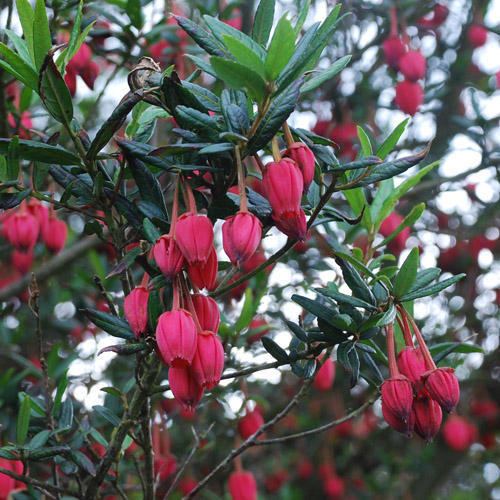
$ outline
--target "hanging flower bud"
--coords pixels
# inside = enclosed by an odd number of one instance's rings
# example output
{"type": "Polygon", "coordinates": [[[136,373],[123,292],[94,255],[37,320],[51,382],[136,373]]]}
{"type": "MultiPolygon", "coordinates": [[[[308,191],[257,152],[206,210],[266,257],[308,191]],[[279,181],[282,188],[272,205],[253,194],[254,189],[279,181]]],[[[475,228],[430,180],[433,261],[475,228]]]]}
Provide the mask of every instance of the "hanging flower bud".
{"type": "Polygon", "coordinates": [[[445,367],[443,368],[437,368],[423,375],[424,387],[430,397],[434,400],[447,412],[451,412],[457,405],[460,397],[460,390],[458,380],[454,373],[454,369],[449,367],[445,367]]]}
{"type": "Polygon", "coordinates": [[[306,193],[314,178],[315,168],[315,158],[313,153],[304,143],[298,142],[294,142],[288,146],[287,150],[284,152],[284,156],[291,158],[299,168],[302,174],[304,187],[302,192],[306,193]]]}
{"type": "Polygon", "coordinates": [[[171,366],[168,373],[168,377],[170,388],[176,400],[182,405],[185,410],[192,411],[197,406],[203,395],[203,388],[198,384],[190,367],[177,367],[171,366]]]}
{"type": "Polygon", "coordinates": [[[157,241],[153,247],[153,257],[158,267],[164,276],[170,279],[174,278],[182,269],[184,262],[184,257],[173,237],[169,235],[162,235],[157,241]]]}
{"type": "Polygon", "coordinates": [[[402,375],[397,375],[385,380],[381,387],[382,403],[382,410],[384,418],[388,424],[396,430],[403,433],[407,434],[411,432],[411,421],[413,397],[413,390],[411,382],[407,378],[402,375]]]}
{"type": "Polygon", "coordinates": [[[205,288],[210,291],[214,290],[216,288],[216,284],[218,265],[217,255],[214,247],[212,246],[209,252],[208,260],[204,263],[193,264],[189,264],[187,269],[189,278],[194,285],[200,289],[205,288]]]}
{"type": "Polygon", "coordinates": [[[423,90],[419,83],[405,80],[396,84],[396,90],[395,103],[399,109],[405,113],[414,116],[423,102],[424,95],[423,90]]]}
{"type": "Polygon", "coordinates": [[[414,384],[419,383],[421,375],[427,371],[423,354],[419,348],[409,347],[404,347],[399,353],[397,359],[398,370],[414,384]]]}
{"type": "Polygon", "coordinates": [[[397,71],[399,67],[399,63],[402,57],[406,51],[406,45],[400,36],[396,35],[392,35],[385,39],[382,45],[382,49],[384,54],[384,58],[388,66],[397,71]]]}
{"type": "Polygon", "coordinates": [[[240,211],[235,215],[227,218],[222,226],[223,247],[232,264],[239,265],[250,258],[256,251],[260,244],[262,236],[262,224],[255,215],[248,212],[240,211]]]}
{"type": "Polygon", "coordinates": [[[467,37],[469,42],[473,48],[478,48],[482,46],[486,43],[488,34],[488,30],[483,26],[479,24],[474,24],[469,27],[467,33],[467,37]]]}
{"type": "Polygon", "coordinates": [[[260,410],[258,406],[256,406],[253,411],[247,410],[246,414],[241,418],[239,419],[237,427],[241,438],[245,440],[256,432],[264,423],[264,419],[260,410]]]}
{"type": "Polygon", "coordinates": [[[64,248],[66,241],[68,229],[66,223],[51,214],[44,225],[42,227],[42,238],[47,249],[54,253],[58,253],[64,248]]]}
{"type": "Polygon", "coordinates": [[[211,250],[213,247],[213,227],[211,222],[207,216],[189,212],[182,215],[178,220],[175,229],[175,238],[177,243],[187,262],[191,265],[206,263],[210,255],[211,250]]]}
{"type": "Polygon", "coordinates": [[[399,63],[399,69],[407,81],[408,80],[414,82],[425,77],[426,71],[426,61],[423,55],[418,51],[409,51],[400,58],[399,63]]]}
{"type": "Polygon", "coordinates": [[[191,298],[201,329],[216,333],[218,330],[220,323],[220,312],[216,301],[210,297],[200,294],[194,294],[191,298]]]}
{"type": "Polygon", "coordinates": [[[8,218],[5,223],[5,233],[8,240],[16,249],[25,251],[34,247],[38,238],[40,227],[37,219],[26,210],[21,209],[21,210],[15,213],[8,218]]]}
{"type": "Polygon", "coordinates": [[[257,483],[252,473],[244,470],[236,470],[230,475],[228,485],[229,492],[231,496],[231,500],[257,500],[257,483]]]}
{"type": "Polygon", "coordinates": [[[208,331],[203,331],[197,335],[197,342],[196,353],[193,360],[192,368],[193,374],[198,384],[205,389],[209,390],[213,388],[219,383],[224,367],[224,349],[219,337],[212,332],[208,331]]]}
{"type": "Polygon", "coordinates": [[[469,449],[469,448],[477,438],[477,429],[475,425],[465,418],[457,415],[450,415],[448,418],[443,427],[443,437],[446,444],[453,450],[459,452],[463,452],[469,449]]]}
{"type": "Polygon", "coordinates": [[[124,313],[125,317],[137,339],[146,332],[148,323],[148,308],[149,292],[145,286],[137,286],[124,298],[124,313]]]}
{"type": "Polygon", "coordinates": [[[18,250],[14,250],[11,255],[11,261],[14,268],[22,274],[27,274],[32,267],[34,255],[32,250],[28,250],[27,252],[23,252],[18,250]]]}
{"type": "Polygon", "coordinates": [[[441,407],[433,400],[427,397],[417,397],[414,401],[412,410],[414,422],[414,431],[423,439],[428,442],[432,440],[439,430],[442,420],[442,414],[441,407]]]}
{"type": "Polygon", "coordinates": [[[195,323],[190,313],[183,309],[178,309],[165,312],[159,316],[156,331],[156,338],[158,347],[162,357],[165,362],[172,367],[184,367],[192,363],[196,350],[197,333],[195,323]]]}
{"type": "Polygon", "coordinates": [[[320,391],[326,391],[330,390],[333,385],[335,377],[335,364],[329,356],[317,372],[314,377],[313,384],[316,389],[320,391]]]}

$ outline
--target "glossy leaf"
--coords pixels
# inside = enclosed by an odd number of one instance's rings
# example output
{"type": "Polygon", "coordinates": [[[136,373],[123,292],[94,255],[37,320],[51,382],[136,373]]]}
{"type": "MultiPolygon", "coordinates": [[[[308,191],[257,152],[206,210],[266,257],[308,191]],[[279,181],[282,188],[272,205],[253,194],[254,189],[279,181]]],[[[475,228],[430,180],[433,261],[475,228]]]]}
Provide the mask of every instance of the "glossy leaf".
{"type": "Polygon", "coordinates": [[[324,83],[330,80],[344,69],[350,61],[352,56],[350,55],[346,55],[337,60],[327,69],[317,74],[305,82],[301,89],[301,94],[304,94],[314,90],[321,86],[324,83]]]}
{"type": "Polygon", "coordinates": [[[265,62],[265,72],[268,79],[273,80],[277,77],[286,65],[294,52],[295,46],[295,32],[290,22],[287,18],[285,14],[279,21],[276,27],[268,49],[267,56],[265,62]]]}
{"type": "Polygon", "coordinates": [[[416,279],[419,261],[419,252],[418,247],[414,247],[410,252],[401,267],[394,280],[394,294],[396,297],[400,297],[406,293],[412,286],[415,280],[416,279]]]}
{"type": "Polygon", "coordinates": [[[127,322],[119,317],[101,311],[90,309],[85,309],[84,312],[86,315],[95,325],[113,336],[129,340],[135,339],[135,337],[127,322]]]}
{"type": "Polygon", "coordinates": [[[260,0],[255,14],[253,27],[252,30],[252,38],[258,43],[264,46],[267,44],[273,23],[275,8],[275,0],[260,0]]]}
{"type": "Polygon", "coordinates": [[[433,285],[427,286],[415,291],[411,291],[404,295],[399,298],[400,302],[406,302],[414,300],[422,297],[434,295],[447,288],[453,285],[465,277],[466,275],[463,273],[450,278],[446,279],[433,285]]]}
{"type": "MultiPolygon", "coordinates": [[[[19,144],[18,153],[20,158],[31,161],[38,161],[51,164],[64,165],[79,165],[81,160],[73,153],[58,145],[52,145],[30,140],[20,139],[19,144]]],[[[0,138],[0,155],[6,155],[11,141],[10,139],[0,138]]]]}

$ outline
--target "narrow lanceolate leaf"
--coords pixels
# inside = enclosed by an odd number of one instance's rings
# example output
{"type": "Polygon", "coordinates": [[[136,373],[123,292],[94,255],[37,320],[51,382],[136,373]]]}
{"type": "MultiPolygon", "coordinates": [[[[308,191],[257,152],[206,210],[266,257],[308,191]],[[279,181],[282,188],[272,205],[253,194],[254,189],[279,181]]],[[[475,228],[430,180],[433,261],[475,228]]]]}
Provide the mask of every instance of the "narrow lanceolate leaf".
{"type": "Polygon", "coordinates": [[[283,124],[288,118],[295,108],[299,96],[300,88],[302,84],[302,78],[295,82],[287,89],[273,99],[272,103],[247,146],[247,155],[251,155],[264,148],[279,130],[283,124]]]}
{"type": "Polygon", "coordinates": [[[278,361],[286,364],[289,360],[288,356],[285,350],[280,347],[276,342],[271,339],[267,337],[262,337],[261,341],[266,351],[278,361]]]}
{"type": "Polygon", "coordinates": [[[53,60],[51,55],[47,55],[40,70],[39,94],[45,107],[52,117],[62,124],[69,125],[73,117],[73,106],[70,92],[62,76],[53,60]]]}
{"type": "Polygon", "coordinates": [[[179,16],[174,16],[179,26],[203,49],[210,55],[224,56],[226,52],[224,45],[210,33],[189,19],[179,16]]]}
{"type": "Polygon", "coordinates": [[[100,328],[113,336],[126,339],[134,339],[135,337],[128,324],[126,321],[116,316],[92,309],[87,309],[83,311],[93,323],[100,328]]]}
{"type": "Polygon", "coordinates": [[[261,0],[256,10],[252,32],[252,38],[258,43],[264,46],[267,44],[273,23],[275,8],[275,0],[261,0]]]}
{"type": "Polygon", "coordinates": [[[352,291],[354,296],[359,298],[373,305],[376,305],[376,300],[371,290],[355,268],[345,260],[338,258],[335,260],[341,268],[344,279],[346,283],[352,291]]]}
{"type": "Polygon", "coordinates": [[[133,157],[128,156],[127,161],[140,193],[142,202],[146,202],[151,208],[155,216],[161,219],[168,220],[168,216],[162,190],[157,178],[152,173],[143,162],[133,157]]]}
{"type": "Polygon", "coordinates": [[[25,62],[21,56],[16,53],[6,45],[4,43],[0,43],[0,55],[3,59],[0,59],[0,66],[9,73],[28,87],[36,91],[37,90],[38,76],[35,70],[29,64],[25,62]]]}
{"type": "Polygon", "coordinates": [[[295,46],[295,32],[290,22],[285,15],[280,20],[277,25],[270,43],[265,63],[265,72],[269,80],[274,80],[280,73],[286,65],[294,52],[295,46]]]}
{"type": "Polygon", "coordinates": [[[334,326],[334,316],[338,314],[338,310],[323,304],[319,300],[315,300],[302,296],[294,294],[291,299],[302,307],[309,312],[318,318],[326,322],[332,326],[334,326]]]}
{"type": "Polygon", "coordinates": [[[246,88],[251,96],[257,101],[261,101],[264,95],[266,89],[266,85],[264,80],[258,73],[235,61],[225,59],[214,55],[210,60],[211,65],[215,71],[219,79],[225,82],[228,87],[237,89],[246,88]]]}
{"type": "Polygon", "coordinates": [[[416,278],[419,260],[419,252],[417,247],[414,247],[410,252],[401,267],[394,280],[394,294],[397,298],[403,295],[411,288],[416,278]]]}
{"type": "Polygon", "coordinates": [[[388,154],[392,151],[398,142],[400,138],[404,132],[409,121],[409,118],[407,118],[399,124],[395,128],[384,141],[377,150],[376,155],[382,159],[385,159],[388,154]]]}
{"type": "Polygon", "coordinates": [[[31,408],[31,401],[30,397],[26,394],[24,394],[24,398],[21,403],[18,415],[17,421],[16,434],[17,444],[22,445],[26,442],[26,439],[28,434],[30,418],[31,408]]]}
{"type": "Polygon", "coordinates": [[[36,0],[34,12],[33,29],[33,43],[35,64],[38,69],[42,68],[42,66],[48,53],[52,46],[50,30],[47,15],[45,1],[41,0],[36,0]]]}
{"type": "Polygon", "coordinates": [[[370,174],[359,182],[356,186],[367,186],[385,179],[391,178],[404,172],[422,161],[427,154],[429,149],[427,148],[417,154],[387,162],[377,165],[370,174]]]}
{"type": "MultiPolygon", "coordinates": [[[[76,155],[60,146],[56,145],[51,145],[34,141],[20,139],[18,150],[19,158],[31,161],[41,161],[39,162],[61,165],[79,165],[80,163],[79,159],[76,155]]],[[[0,138],[0,155],[7,155],[11,139],[0,138]]]]}
{"type": "Polygon", "coordinates": [[[314,75],[302,86],[301,91],[301,95],[314,90],[319,87],[324,83],[330,80],[344,69],[347,65],[351,59],[352,55],[347,55],[342,57],[336,61],[327,69],[314,75]]]}
{"type": "Polygon", "coordinates": [[[314,290],[324,295],[333,299],[337,302],[341,304],[346,304],[350,305],[354,307],[358,307],[373,311],[378,309],[375,306],[363,300],[356,297],[346,295],[332,289],[328,288],[320,288],[314,290]]]}
{"type": "MultiPolygon", "coordinates": [[[[67,48],[64,51],[63,58],[60,67],[63,74],[66,65],[71,59],[75,54],[79,47],[78,42],[80,31],[81,25],[83,4],[83,0],[80,0],[74,22],[67,48]]],[[[58,61],[59,64],[59,58],[58,61]]]]}
{"type": "Polygon", "coordinates": [[[362,127],[358,126],[357,128],[357,132],[360,143],[363,156],[371,156],[373,153],[372,146],[369,138],[367,134],[362,127]]]}
{"type": "Polygon", "coordinates": [[[406,302],[414,300],[422,297],[434,295],[447,288],[453,285],[465,277],[466,275],[463,273],[450,278],[446,279],[433,285],[428,286],[414,291],[409,292],[398,299],[402,302],[406,302]]]}
{"type": "Polygon", "coordinates": [[[311,2],[311,0],[302,0],[300,4],[300,6],[298,14],[296,23],[294,27],[295,33],[298,35],[302,29],[303,26],[308,14],[311,2]]]}
{"type": "Polygon", "coordinates": [[[411,227],[422,215],[425,209],[425,203],[420,203],[412,208],[410,212],[404,219],[394,232],[393,232],[379,244],[376,246],[379,247],[387,244],[391,241],[407,227],[411,227]]]}
{"type": "Polygon", "coordinates": [[[125,121],[126,117],[136,104],[142,100],[141,94],[129,92],[124,98],[109,117],[100,128],[90,146],[87,155],[88,160],[93,160],[101,150],[121,127],[125,121]]]}
{"type": "Polygon", "coordinates": [[[26,41],[29,52],[33,63],[35,62],[33,43],[33,29],[34,13],[33,9],[29,0],[16,0],[16,5],[19,18],[23,31],[24,38],[26,41]]]}
{"type": "Polygon", "coordinates": [[[31,67],[34,69],[34,65],[26,41],[14,32],[8,29],[4,30],[19,56],[31,67]]]}
{"type": "Polygon", "coordinates": [[[410,292],[416,291],[420,289],[425,287],[434,281],[440,276],[441,272],[440,268],[430,268],[419,271],[413,284],[409,291],[410,292]]]}

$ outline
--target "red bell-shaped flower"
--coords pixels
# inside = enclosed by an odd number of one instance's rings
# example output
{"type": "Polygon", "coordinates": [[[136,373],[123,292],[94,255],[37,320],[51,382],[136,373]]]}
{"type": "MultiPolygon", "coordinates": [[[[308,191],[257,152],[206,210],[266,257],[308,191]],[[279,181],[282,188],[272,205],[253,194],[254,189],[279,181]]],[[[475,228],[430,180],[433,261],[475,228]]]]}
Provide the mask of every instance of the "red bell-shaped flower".
{"type": "Polygon", "coordinates": [[[243,262],[248,260],[256,251],[260,244],[262,236],[262,225],[258,218],[252,213],[241,211],[235,215],[227,218],[222,226],[223,247],[232,264],[239,265],[243,262]]]}
{"type": "Polygon", "coordinates": [[[203,388],[198,384],[190,367],[186,366],[175,367],[171,366],[169,369],[168,376],[170,388],[176,400],[182,405],[184,409],[191,412],[197,406],[203,395],[203,388]]]}
{"type": "Polygon", "coordinates": [[[22,274],[28,273],[32,266],[33,262],[34,255],[32,250],[28,250],[27,252],[23,252],[15,249],[11,255],[11,261],[14,268],[22,274]]]}
{"type": "Polygon", "coordinates": [[[457,415],[450,415],[448,418],[443,427],[443,439],[449,447],[455,451],[460,452],[468,450],[469,448],[477,438],[477,428],[475,425],[465,418],[457,415]]]}
{"type": "Polygon", "coordinates": [[[193,360],[192,367],[193,374],[198,384],[205,389],[209,390],[213,388],[219,383],[224,367],[224,349],[219,337],[211,331],[203,331],[197,335],[197,342],[196,353],[193,360]]]}
{"type": "Polygon", "coordinates": [[[283,233],[292,238],[302,241],[306,239],[307,231],[307,225],[304,210],[300,209],[295,212],[289,212],[279,217],[272,216],[277,228],[283,233]]]}
{"type": "Polygon", "coordinates": [[[177,244],[173,236],[167,235],[162,235],[157,241],[153,247],[153,257],[158,267],[164,276],[170,279],[174,278],[182,269],[184,262],[184,257],[177,244]]]}
{"type": "Polygon", "coordinates": [[[417,397],[414,401],[412,410],[414,421],[414,431],[423,439],[428,442],[432,440],[439,430],[442,420],[442,411],[440,406],[433,400],[427,397],[417,397]]]}
{"type": "Polygon", "coordinates": [[[231,500],[257,500],[257,483],[252,473],[244,470],[237,470],[230,475],[228,485],[229,492],[231,496],[231,500]]]}
{"type": "Polygon", "coordinates": [[[137,286],[124,298],[124,313],[125,317],[136,337],[138,338],[146,332],[148,323],[148,308],[149,292],[145,286],[137,286]]]}
{"type": "Polygon", "coordinates": [[[408,80],[414,82],[425,77],[426,71],[426,61],[423,55],[418,51],[409,51],[402,56],[399,61],[399,69],[407,81],[408,80]]]}
{"type": "Polygon", "coordinates": [[[326,391],[330,390],[334,382],[336,369],[333,361],[329,356],[317,372],[314,377],[313,384],[316,389],[320,391],[326,391]]]}
{"type": "Polygon", "coordinates": [[[303,180],[303,190],[305,194],[314,178],[315,168],[315,159],[314,154],[304,143],[298,142],[294,142],[288,146],[287,150],[284,152],[284,156],[291,158],[299,168],[302,174],[303,180]]]}
{"type": "Polygon", "coordinates": [[[488,34],[488,30],[483,26],[479,24],[474,24],[469,27],[467,33],[467,37],[469,42],[473,48],[478,48],[482,46],[486,43],[488,34]]]}
{"type": "Polygon", "coordinates": [[[210,255],[211,250],[213,247],[213,227],[211,222],[207,216],[191,212],[183,214],[178,220],[175,229],[175,238],[177,243],[187,262],[191,265],[206,263],[210,255]]]}
{"type": "Polygon", "coordinates": [[[264,423],[264,419],[260,410],[257,405],[252,411],[248,410],[244,416],[239,419],[237,427],[241,438],[245,440],[257,431],[264,423]]]}
{"type": "Polygon", "coordinates": [[[196,350],[197,335],[195,323],[190,313],[183,309],[178,309],[162,313],[158,319],[156,334],[157,345],[164,361],[172,367],[185,367],[192,363],[196,350]]]}
{"type": "Polygon", "coordinates": [[[402,375],[397,375],[385,380],[381,387],[382,403],[382,410],[384,418],[389,425],[398,431],[407,434],[411,431],[410,423],[412,414],[413,392],[412,384],[407,378],[402,375]]]}
{"type": "Polygon", "coordinates": [[[200,294],[194,294],[192,297],[192,301],[201,329],[216,333],[218,330],[220,323],[220,313],[217,302],[210,297],[200,294]]]}
{"type": "Polygon", "coordinates": [[[389,66],[396,71],[398,70],[401,57],[405,54],[406,46],[400,36],[396,35],[392,35],[383,41],[382,48],[384,55],[385,60],[388,65],[389,66]]]}
{"type": "Polygon", "coordinates": [[[273,218],[280,218],[285,215],[295,213],[299,211],[304,184],[302,174],[294,161],[286,158],[276,162],[267,163],[263,178],[263,185],[266,197],[271,205],[273,212],[273,218]]]}
{"type": "Polygon", "coordinates": [[[424,387],[430,397],[438,403],[446,412],[450,412],[455,408],[459,401],[460,395],[460,389],[458,380],[454,373],[454,369],[449,367],[445,367],[441,368],[438,368],[426,373],[422,376],[424,383],[424,387]]]}
{"type": "Polygon", "coordinates": [[[214,247],[212,246],[209,252],[208,260],[204,263],[193,264],[189,264],[187,269],[190,280],[197,288],[201,289],[205,288],[210,291],[214,290],[216,288],[216,284],[218,265],[217,255],[214,247]]]}
{"type": "Polygon", "coordinates": [[[57,253],[63,249],[65,245],[68,231],[66,223],[51,214],[41,229],[42,229],[41,233],[43,241],[48,250],[57,253]]]}
{"type": "Polygon", "coordinates": [[[400,110],[413,116],[416,113],[423,102],[424,95],[423,90],[419,83],[405,80],[396,85],[396,89],[395,103],[400,110]]]}
{"type": "Polygon", "coordinates": [[[38,221],[40,227],[41,229],[49,218],[49,208],[45,205],[35,198],[31,198],[26,205],[28,210],[38,221]]]}
{"type": "Polygon", "coordinates": [[[5,234],[9,242],[17,249],[25,251],[34,247],[38,238],[40,227],[37,219],[26,210],[22,209],[10,216],[5,222],[5,234]]]}
{"type": "Polygon", "coordinates": [[[397,365],[400,372],[405,376],[414,384],[419,383],[421,375],[427,371],[424,358],[422,352],[419,348],[411,347],[404,347],[399,353],[397,359],[397,365]]]}

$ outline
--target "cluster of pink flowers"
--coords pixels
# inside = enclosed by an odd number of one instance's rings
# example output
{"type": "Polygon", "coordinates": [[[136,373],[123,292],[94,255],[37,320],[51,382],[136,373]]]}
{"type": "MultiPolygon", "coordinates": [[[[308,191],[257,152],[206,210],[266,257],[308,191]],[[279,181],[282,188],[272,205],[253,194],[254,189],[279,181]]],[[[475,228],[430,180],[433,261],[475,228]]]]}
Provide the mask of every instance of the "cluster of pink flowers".
{"type": "Polygon", "coordinates": [[[34,258],[34,251],[36,243],[41,240],[47,249],[55,254],[63,249],[67,238],[67,227],[65,222],[58,218],[52,207],[49,208],[35,199],[31,199],[29,202],[23,201],[19,207],[2,213],[0,235],[12,245],[11,261],[13,266],[18,272],[25,274],[31,269],[34,258]]]}
{"type": "Polygon", "coordinates": [[[442,409],[448,412],[452,412],[458,403],[460,395],[459,384],[452,367],[437,367],[423,338],[414,320],[402,307],[398,307],[398,322],[403,333],[406,347],[401,350],[396,359],[393,324],[386,327],[387,341],[387,349],[390,377],[384,381],[381,388],[382,400],[382,410],[384,418],[389,425],[403,434],[410,435],[413,431],[423,439],[430,441],[438,432],[442,421],[442,409]],[[415,335],[419,346],[414,345],[411,327],[415,335]]]}

